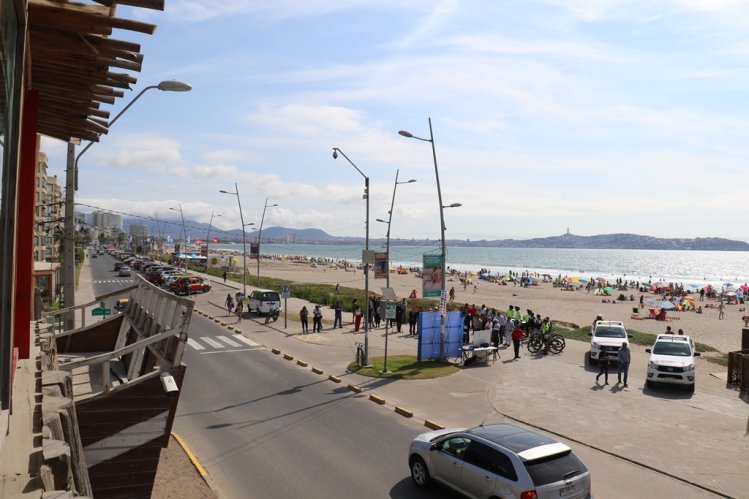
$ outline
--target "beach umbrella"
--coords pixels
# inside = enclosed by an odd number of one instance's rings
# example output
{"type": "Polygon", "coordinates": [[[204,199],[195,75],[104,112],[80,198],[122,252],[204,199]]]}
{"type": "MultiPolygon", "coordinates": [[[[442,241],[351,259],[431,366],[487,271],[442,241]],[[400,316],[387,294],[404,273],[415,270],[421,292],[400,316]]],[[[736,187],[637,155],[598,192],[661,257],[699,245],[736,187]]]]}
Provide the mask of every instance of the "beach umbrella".
{"type": "Polygon", "coordinates": [[[663,282],[659,282],[652,284],[651,288],[655,288],[657,289],[666,287],[666,284],[663,282]]]}
{"type": "Polygon", "coordinates": [[[691,284],[687,285],[693,289],[698,289],[700,287],[699,284],[693,283],[689,283],[691,284]]]}
{"type": "Polygon", "coordinates": [[[735,290],[736,287],[735,284],[731,283],[724,283],[722,286],[724,290],[735,290]]]}
{"type": "Polygon", "coordinates": [[[658,308],[664,309],[666,310],[670,310],[675,308],[675,305],[669,301],[665,300],[658,302],[657,307],[658,308]]]}
{"type": "Polygon", "coordinates": [[[611,292],[613,289],[612,287],[608,286],[606,287],[604,287],[603,290],[607,292],[611,292]]]}
{"type": "Polygon", "coordinates": [[[693,297],[689,296],[685,296],[681,299],[683,300],[682,304],[687,304],[692,307],[696,306],[695,305],[695,301],[693,297]]]}
{"type": "Polygon", "coordinates": [[[749,285],[747,285],[746,283],[742,285],[741,284],[740,289],[746,292],[747,291],[749,291],[749,285]]]}
{"type": "Polygon", "coordinates": [[[722,294],[725,296],[736,296],[736,292],[732,291],[724,291],[722,294]]]}
{"type": "Polygon", "coordinates": [[[658,308],[659,306],[659,302],[655,300],[651,299],[645,299],[643,302],[645,306],[647,306],[649,308],[658,308]]]}

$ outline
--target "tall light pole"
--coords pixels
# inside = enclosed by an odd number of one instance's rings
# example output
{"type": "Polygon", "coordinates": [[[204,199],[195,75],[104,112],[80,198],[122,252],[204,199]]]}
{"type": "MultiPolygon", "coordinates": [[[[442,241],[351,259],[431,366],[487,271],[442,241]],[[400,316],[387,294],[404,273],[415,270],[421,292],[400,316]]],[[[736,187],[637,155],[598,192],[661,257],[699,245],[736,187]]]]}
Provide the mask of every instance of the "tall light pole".
{"type": "Polygon", "coordinates": [[[265,214],[268,207],[277,207],[277,204],[268,205],[268,198],[266,198],[262,215],[261,220],[258,236],[257,242],[258,246],[257,263],[257,279],[256,284],[259,288],[260,284],[260,244],[264,219],[265,214]]]}
{"type": "Polygon", "coordinates": [[[208,256],[209,250],[208,252],[210,241],[210,234],[212,223],[214,216],[218,217],[222,216],[219,214],[215,214],[215,211],[212,211],[212,212],[207,232],[206,243],[207,250],[206,251],[206,258],[205,271],[207,274],[208,268],[208,256]]]}
{"type": "MultiPolygon", "coordinates": [[[[95,142],[91,142],[84,147],[79,154],[75,156],[75,142],[68,142],[67,155],[65,206],[63,248],[63,291],[65,308],[73,307],[75,303],[75,222],[74,217],[75,193],[78,189],[78,163],[80,158],[95,142]]],[[[151,89],[158,89],[164,91],[173,91],[182,92],[189,91],[193,88],[187,83],[174,80],[165,80],[156,85],[147,86],[130,101],[108,124],[108,129],[147,91],[151,89]]],[[[71,315],[66,321],[66,330],[74,327],[71,315]]]]}
{"type": "Polygon", "coordinates": [[[170,210],[175,211],[179,211],[181,216],[182,225],[183,239],[183,246],[182,251],[184,256],[183,260],[185,270],[187,267],[186,261],[187,259],[187,238],[184,219],[181,203],[179,203],[179,208],[170,208],[170,210]]]}
{"type": "MultiPolygon", "coordinates": [[[[364,174],[339,148],[333,148],[333,158],[338,159],[338,152],[361,174],[365,181],[364,199],[366,200],[365,244],[365,252],[368,253],[369,249],[369,177],[364,174]]],[[[364,315],[365,320],[364,329],[364,364],[368,366],[368,343],[369,321],[369,289],[368,276],[369,264],[364,262],[365,286],[365,292],[364,315]]]]}
{"type": "MultiPolygon", "coordinates": [[[[396,174],[391,205],[389,212],[389,217],[387,221],[380,219],[376,219],[378,222],[387,223],[386,248],[387,259],[386,264],[386,287],[390,289],[390,253],[389,255],[390,244],[391,224],[394,207],[394,203],[397,186],[401,184],[413,183],[417,181],[414,179],[402,182],[398,182],[399,170],[396,170],[396,174]]],[[[383,373],[387,373],[388,335],[388,324],[389,322],[386,317],[385,324],[385,343],[384,358],[383,373]]]]}
{"type": "MultiPolygon", "coordinates": [[[[219,192],[227,194],[235,195],[237,199],[242,227],[243,249],[243,295],[247,297],[246,288],[246,277],[247,273],[246,256],[246,235],[245,226],[239,193],[237,183],[235,183],[235,190],[233,193],[232,191],[220,190],[219,192]]],[[[246,225],[252,225],[251,223],[246,225]]]]}
{"type": "Polygon", "coordinates": [[[444,360],[446,356],[445,346],[446,336],[445,332],[446,310],[445,276],[446,268],[446,252],[445,237],[444,208],[460,207],[461,203],[454,203],[447,206],[443,205],[441,191],[438,168],[431,118],[428,118],[430,138],[426,139],[416,136],[409,132],[402,130],[398,132],[401,136],[431,143],[432,148],[440,213],[441,235],[441,274],[440,279],[441,287],[440,302],[441,318],[440,341],[440,360],[444,360]]]}

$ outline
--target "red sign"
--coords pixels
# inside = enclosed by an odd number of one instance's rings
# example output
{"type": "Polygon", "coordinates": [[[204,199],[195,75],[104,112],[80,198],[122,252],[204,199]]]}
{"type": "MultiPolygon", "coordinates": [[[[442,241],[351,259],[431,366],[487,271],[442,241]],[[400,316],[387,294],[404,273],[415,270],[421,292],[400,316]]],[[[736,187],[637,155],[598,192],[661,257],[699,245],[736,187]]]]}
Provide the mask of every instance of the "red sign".
{"type": "Polygon", "coordinates": [[[200,239],[195,239],[194,243],[196,246],[200,246],[202,242],[202,240],[200,239]]]}
{"type": "Polygon", "coordinates": [[[214,244],[219,242],[219,239],[217,237],[213,237],[211,240],[211,243],[215,243],[214,244]]]}

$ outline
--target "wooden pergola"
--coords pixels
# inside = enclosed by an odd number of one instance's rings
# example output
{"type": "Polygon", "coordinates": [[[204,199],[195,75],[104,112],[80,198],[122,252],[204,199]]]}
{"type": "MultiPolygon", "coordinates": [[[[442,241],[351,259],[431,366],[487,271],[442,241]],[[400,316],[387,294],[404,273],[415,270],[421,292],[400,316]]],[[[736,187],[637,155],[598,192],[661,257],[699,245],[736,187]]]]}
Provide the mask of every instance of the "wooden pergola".
{"type": "Polygon", "coordinates": [[[96,0],[92,3],[71,2],[66,0],[28,0],[28,10],[30,87],[38,93],[38,133],[65,141],[75,138],[95,142],[108,131],[109,111],[101,108],[102,104],[111,105],[138,81],[132,74],[140,71],[143,59],[139,44],[114,38],[112,34],[114,29],[149,34],[155,33],[156,25],[115,16],[116,6],[121,5],[160,10],[164,10],[164,0],[96,0]]]}

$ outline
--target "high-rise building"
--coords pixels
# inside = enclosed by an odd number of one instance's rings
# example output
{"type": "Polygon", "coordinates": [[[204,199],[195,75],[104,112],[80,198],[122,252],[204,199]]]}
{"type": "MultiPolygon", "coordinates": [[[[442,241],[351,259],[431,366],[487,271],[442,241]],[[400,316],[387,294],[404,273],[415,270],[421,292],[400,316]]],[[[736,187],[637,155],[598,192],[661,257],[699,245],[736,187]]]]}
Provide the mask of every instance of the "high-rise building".
{"type": "Polygon", "coordinates": [[[59,244],[62,236],[63,224],[62,190],[55,176],[47,176],[48,159],[46,153],[38,151],[35,176],[35,216],[34,239],[34,261],[55,261],[59,255],[59,244]]]}
{"type": "Polygon", "coordinates": [[[130,236],[137,237],[148,237],[148,226],[144,224],[140,224],[130,223],[128,227],[128,232],[130,236]]]}
{"type": "Polygon", "coordinates": [[[110,212],[100,210],[93,212],[93,226],[111,231],[116,230],[123,231],[123,222],[121,216],[110,212]]]}

